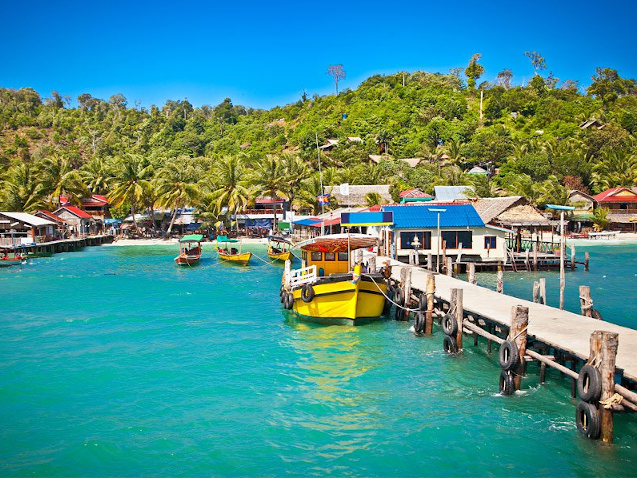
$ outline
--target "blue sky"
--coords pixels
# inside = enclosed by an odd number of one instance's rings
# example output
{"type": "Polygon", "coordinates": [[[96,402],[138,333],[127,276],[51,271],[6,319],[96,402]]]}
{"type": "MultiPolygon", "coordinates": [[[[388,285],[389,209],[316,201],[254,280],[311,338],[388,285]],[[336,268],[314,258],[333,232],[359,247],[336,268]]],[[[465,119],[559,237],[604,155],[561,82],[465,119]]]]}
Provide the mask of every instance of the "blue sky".
{"type": "Polygon", "coordinates": [[[480,80],[493,80],[499,71],[508,67],[514,74],[513,83],[527,82],[534,72],[523,52],[534,50],[545,56],[548,70],[561,80],[574,79],[586,88],[597,67],[615,68],[624,78],[637,78],[637,3],[629,0],[593,1],[480,2],[467,0],[434,2],[407,0],[400,2],[375,0],[342,2],[244,1],[100,1],[1,1],[3,26],[0,30],[0,86],[6,88],[32,87],[45,97],[55,90],[74,99],[83,92],[105,99],[121,92],[132,107],[136,101],[145,106],[187,98],[193,105],[215,105],[228,96],[234,103],[256,108],[268,108],[298,101],[304,89],[308,95],[333,93],[333,80],[326,72],[330,64],[342,64],[347,75],[340,88],[355,88],[370,75],[420,70],[447,73],[450,68],[466,66],[473,53],[481,53],[486,73],[480,80]]]}

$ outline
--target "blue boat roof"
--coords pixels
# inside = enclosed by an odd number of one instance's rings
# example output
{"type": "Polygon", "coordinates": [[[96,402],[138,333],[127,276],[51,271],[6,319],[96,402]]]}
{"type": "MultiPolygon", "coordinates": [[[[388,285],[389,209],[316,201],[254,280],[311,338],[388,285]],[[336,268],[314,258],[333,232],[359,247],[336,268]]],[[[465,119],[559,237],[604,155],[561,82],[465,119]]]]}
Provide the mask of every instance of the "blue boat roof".
{"type": "Polygon", "coordinates": [[[463,227],[485,227],[483,222],[473,206],[468,204],[454,205],[435,205],[405,206],[383,206],[381,210],[394,212],[394,228],[398,229],[407,228],[437,228],[438,222],[438,210],[440,210],[440,228],[463,227]]]}

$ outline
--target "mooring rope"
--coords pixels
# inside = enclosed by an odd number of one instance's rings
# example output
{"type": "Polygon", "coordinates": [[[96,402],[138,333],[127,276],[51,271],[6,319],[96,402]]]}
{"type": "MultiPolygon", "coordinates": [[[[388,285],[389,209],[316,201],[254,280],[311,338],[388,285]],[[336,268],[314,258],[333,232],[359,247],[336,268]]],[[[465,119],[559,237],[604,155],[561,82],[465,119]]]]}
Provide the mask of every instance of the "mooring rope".
{"type": "Polygon", "coordinates": [[[363,277],[366,276],[370,278],[373,282],[382,295],[394,305],[398,308],[411,312],[419,312],[423,311],[420,308],[414,309],[402,306],[398,304],[392,299],[387,296],[380,288],[375,280],[371,275],[366,274],[362,274],[363,277]]]}

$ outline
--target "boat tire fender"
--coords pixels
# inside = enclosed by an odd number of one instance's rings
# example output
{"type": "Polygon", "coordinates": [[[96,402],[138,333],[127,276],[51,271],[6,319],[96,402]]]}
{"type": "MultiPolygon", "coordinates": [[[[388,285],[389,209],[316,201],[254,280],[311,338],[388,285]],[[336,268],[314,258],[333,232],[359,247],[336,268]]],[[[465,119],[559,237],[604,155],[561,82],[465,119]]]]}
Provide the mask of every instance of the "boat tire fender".
{"type": "Polygon", "coordinates": [[[576,406],[575,420],[576,418],[576,426],[579,432],[588,437],[594,439],[598,438],[600,436],[601,422],[597,406],[593,404],[582,401],[576,406]]]}
{"type": "Polygon", "coordinates": [[[314,290],[312,286],[308,284],[307,284],[302,287],[301,292],[301,296],[302,300],[306,303],[308,303],[312,301],[315,295],[315,294],[314,290]]]}
{"type": "Polygon", "coordinates": [[[445,335],[452,336],[456,334],[458,325],[457,324],[457,319],[451,314],[447,313],[443,318],[441,323],[443,331],[445,335]]]}
{"type": "Polygon", "coordinates": [[[596,402],[600,399],[602,387],[602,383],[600,371],[592,365],[584,365],[579,372],[578,383],[578,391],[580,398],[586,402],[596,402]]]}
{"type": "Polygon", "coordinates": [[[449,354],[453,354],[458,352],[457,346],[455,338],[450,335],[445,335],[444,339],[443,340],[443,348],[445,352],[449,354]]]}
{"type": "Polygon", "coordinates": [[[426,311],[427,309],[427,298],[426,294],[420,294],[419,299],[419,309],[422,311],[426,311]]]}
{"type": "Polygon", "coordinates": [[[516,344],[513,340],[506,340],[499,346],[498,358],[500,366],[504,370],[512,370],[518,363],[519,359],[519,355],[518,348],[516,344]]]}
{"type": "Polygon", "coordinates": [[[415,314],[414,321],[414,332],[417,334],[423,334],[425,333],[426,323],[426,316],[424,312],[418,312],[415,314]]]}
{"type": "Polygon", "coordinates": [[[403,305],[403,293],[401,288],[396,288],[394,291],[394,302],[399,305],[403,305]]]}
{"type": "Polygon", "coordinates": [[[396,306],[395,313],[395,317],[396,321],[403,321],[406,319],[405,316],[405,309],[400,306],[396,306]]]}
{"type": "Polygon", "coordinates": [[[512,395],[515,391],[515,386],[513,374],[510,370],[502,370],[500,375],[499,386],[499,391],[501,395],[512,395]]]}
{"type": "Polygon", "coordinates": [[[294,302],[293,295],[290,291],[285,294],[284,304],[284,308],[288,310],[291,310],[294,302]]]}

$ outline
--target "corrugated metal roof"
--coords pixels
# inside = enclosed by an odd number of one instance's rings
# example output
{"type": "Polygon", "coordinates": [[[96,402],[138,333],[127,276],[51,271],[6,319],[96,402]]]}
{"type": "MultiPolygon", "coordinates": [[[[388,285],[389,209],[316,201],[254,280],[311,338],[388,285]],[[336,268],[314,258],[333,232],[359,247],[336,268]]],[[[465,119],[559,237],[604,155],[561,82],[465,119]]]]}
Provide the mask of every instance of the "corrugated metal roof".
{"type": "Polygon", "coordinates": [[[392,211],[394,214],[394,228],[437,228],[438,222],[438,212],[432,210],[445,210],[440,212],[440,228],[460,227],[464,228],[469,227],[482,227],[485,225],[472,205],[466,204],[461,205],[403,206],[396,206],[392,207],[386,206],[381,207],[383,211],[392,211]]]}
{"type": "Polygon", "coordinates": [[[50,221],[41,218],[27,213],[21,212],[0,212],[0,214],[12,219],[17,220],[23,223],[28,225],[37,227],[49,225],[54,225],[54,223],[50,221]]]}
{"type": "Polygon", "coordinates": [[[474,191],[473,186],[435,186],[434,188],[436,200],[439,202],[450,202],[456,200],[468,200],[469,197],[464,193],[468,190],[474,191]]]}

